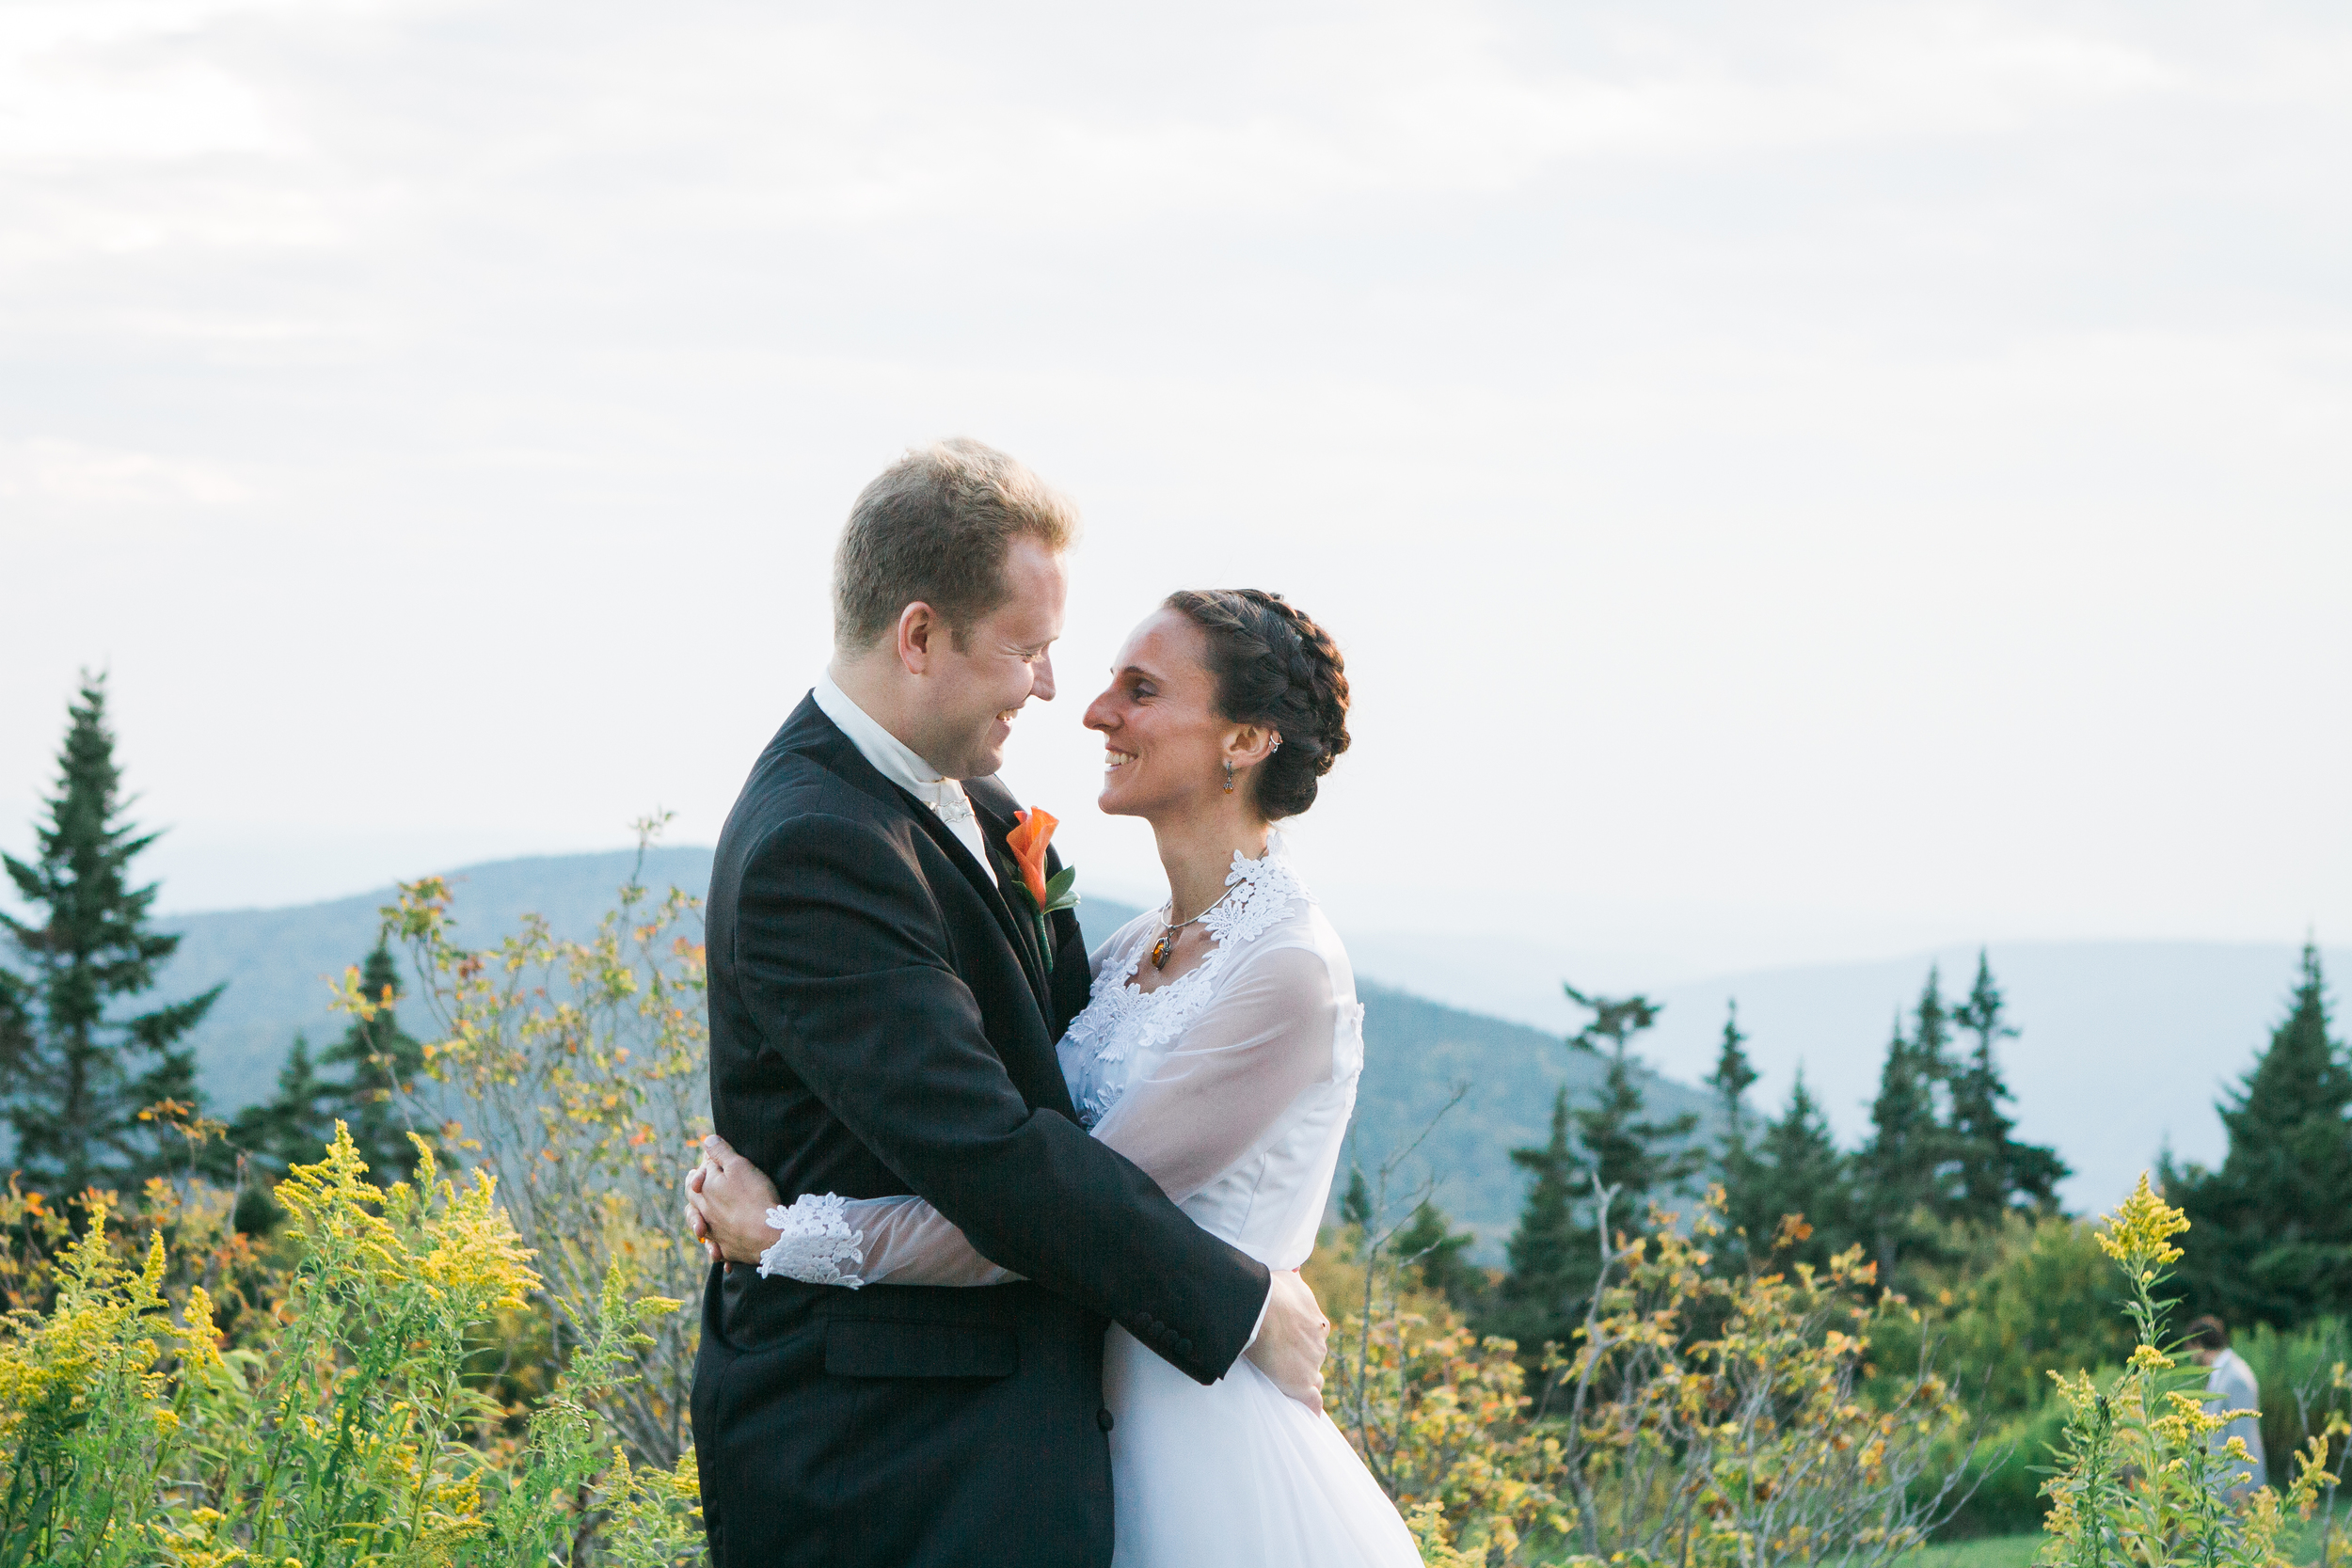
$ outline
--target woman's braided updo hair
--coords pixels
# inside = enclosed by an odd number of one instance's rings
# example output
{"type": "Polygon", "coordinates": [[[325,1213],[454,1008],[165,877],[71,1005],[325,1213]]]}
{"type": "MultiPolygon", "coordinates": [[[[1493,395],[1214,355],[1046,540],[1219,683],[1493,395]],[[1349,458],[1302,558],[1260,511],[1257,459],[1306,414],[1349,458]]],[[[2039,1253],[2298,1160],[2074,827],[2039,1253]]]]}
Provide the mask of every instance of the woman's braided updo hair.
{"type": "Polygon", "coordinates": [[[1230,722],[1263,725],[1280,737],[1280,745],[1253,771],[1253,803],[1268,821],[1303,814],[1316,800],[1319,780],[1349,744],[1345,721],[1350,697],[1343,661],[1332,640],[1313,620],[1272,592],[1247,590],[1178,591],[1164,603],[1185,616],[1206,633],[1209,670],[1216,683],[1217,711],[1230,722]]]}

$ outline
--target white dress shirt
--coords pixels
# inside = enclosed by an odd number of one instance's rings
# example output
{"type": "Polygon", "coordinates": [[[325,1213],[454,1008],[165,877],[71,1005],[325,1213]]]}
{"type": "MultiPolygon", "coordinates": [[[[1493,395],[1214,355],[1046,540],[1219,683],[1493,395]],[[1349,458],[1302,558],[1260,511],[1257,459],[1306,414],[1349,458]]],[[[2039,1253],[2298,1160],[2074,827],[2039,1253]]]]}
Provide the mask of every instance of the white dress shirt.
{"type": "Polygon", "coordinates": [[[840,728],[863,756],[887,779],[912,794],[934,812],[971,853],[976,863],[995,875],[982,829],[960,782],[946,778],[866,712],[836,685],[828,673],[822,673],[811,692],[818,708],[840,728]]]}

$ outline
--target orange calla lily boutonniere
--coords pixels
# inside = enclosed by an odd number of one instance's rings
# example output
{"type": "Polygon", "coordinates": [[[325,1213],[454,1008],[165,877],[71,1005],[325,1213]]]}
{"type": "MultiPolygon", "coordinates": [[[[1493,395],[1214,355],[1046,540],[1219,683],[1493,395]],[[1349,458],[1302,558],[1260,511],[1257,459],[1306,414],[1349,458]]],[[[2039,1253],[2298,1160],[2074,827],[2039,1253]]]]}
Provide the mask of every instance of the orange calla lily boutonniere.
{"type": "Polygon", "coordinates": [[[1020,892],[1025,893],[1039,931],[1041,947],[1051,970],[1053,946],[1046,918],[1056,911],[1075,909],[1081,899],[1074,889],[1075,866],[1065,866],[1049,879],[1045,872],[1047,849],[1058,820],[1041,809],[1029,809],[1016,812],[1017,825],[1006,839],[1021,875],[1020,892]]]}

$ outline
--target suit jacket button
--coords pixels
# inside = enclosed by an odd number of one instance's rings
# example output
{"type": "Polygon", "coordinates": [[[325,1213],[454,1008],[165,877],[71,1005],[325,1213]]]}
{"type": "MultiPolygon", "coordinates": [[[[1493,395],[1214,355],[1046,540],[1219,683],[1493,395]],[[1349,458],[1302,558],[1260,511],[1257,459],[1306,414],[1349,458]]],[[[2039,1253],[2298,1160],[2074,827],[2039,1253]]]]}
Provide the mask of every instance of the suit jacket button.
{"type": "Polygon", "coordinates": [[[1101,1432],[1109,1433],[1115,1425],[1113,1414],[1105,1407],[1098,1409],[1097,1422],[1101,1432]]]}
{"type": "Polygon", "coordinates": [[[1189,1356],[1193,1351],[1193,1343],[1189,1338],[1180,1338],[1177,1341],[1177,1350],[1180,1354],[1189,1356]]]}

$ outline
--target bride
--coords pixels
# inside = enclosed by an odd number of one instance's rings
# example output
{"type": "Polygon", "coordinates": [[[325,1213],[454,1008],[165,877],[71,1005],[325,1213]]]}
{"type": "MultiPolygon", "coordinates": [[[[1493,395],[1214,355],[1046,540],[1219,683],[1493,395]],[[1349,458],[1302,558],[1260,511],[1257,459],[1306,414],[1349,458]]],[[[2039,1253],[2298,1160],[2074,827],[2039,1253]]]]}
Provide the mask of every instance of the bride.
{"type": "MultiPolygon", "coordinates": [[[[1309,1257],[1327,1204],[1362,1062],[1361,1012],[1344,950],[1286,857],[1273,823],[1309,809],[1334,757],[1346,748],[1347,683],[1339,652],[1317,624],[1273,594],[1247,590],[1176,593],[1132,634],[1084,721],[1105,738],[1103,810],[1149,821],[1169,880],[1168,904],[1126,924],[1092,955],[1091,1000],[1057,1044],[1070,1093],[1090,1132],[1145,1170],[1198,1224],[1276,1270],[1297,1270],[1309,1257]]],[[[1115,1323],[1104,1348],[1119,1568],[1280,1565],[1325,1568],[1419,1564],[1408,1530],[1338,1429],[1319,1409],[1287,1397],[1246,1356],[1217,1384],[1199,1386],[1115,1323]]],[[[697,1229],[734,1260],[760,1259],[761,1273],[834,1285],[983,1286],[1015,1277],[979,1255],[925,1199],[803,1194],[786,1208],[764,1174],[715,1139],[689,1194],[697,1229]]]]}

